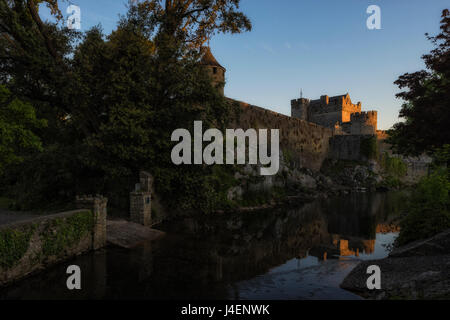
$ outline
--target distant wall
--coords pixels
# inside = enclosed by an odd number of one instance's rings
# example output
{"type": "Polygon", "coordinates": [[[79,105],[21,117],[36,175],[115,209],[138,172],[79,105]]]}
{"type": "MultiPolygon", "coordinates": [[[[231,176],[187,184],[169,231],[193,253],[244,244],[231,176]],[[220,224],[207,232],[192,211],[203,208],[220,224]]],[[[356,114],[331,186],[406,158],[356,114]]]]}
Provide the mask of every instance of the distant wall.
{"type": "Polygon", "coordinates": [[[425,154],[423,154],[417,157],[407,157],[395,154],[392,152],[391,147],[386,141],[387,136],[386,132],[382,131],[377,131],[377,135],[379,140],[379,151],[380,155],[387,153],[391,157],[396,157],[401,159],[407,166],[407,173],[403,180],[404,182],[409,183],[417,183],[422,177],[427,176],[429,172],[429,168],[432,162],[432,158],[425,154]]]}
{"type": "Polygon", "coordinates": [[[365,136],[355,135],[339,135],[333,137],[330,141],[330,158],[338,160],[351,160],[356,161],[367,160],[361,153],[361,139],[365,136]]]}
{"type": "Polygon", "coordinates": [[[45,216],[9,224],[0,225],[0,286],[22,278],[32,273],[43,269],[58,262],[66,260],[88,251],[100,248],[106,245],[106,198],[82,198],[83,203],[89,205],[92,209],[83,209],[45,216]]]}
{"type": "Polygon", "coordinates": [[[319,170],[328,153],[329,140],[333,135],[333,130],[302,120],[283,115],[269,110],[239,102],[241,107],[241,113],[239,119],[234,123],[234,127],[246,130],[251,128],[256,129],[280,129],[280,148],[284,151],[288,151],[292,159],[296,165],[316,171],[319,170]]]}
{"type": "Polygon", "coordinates": [[[427,176],[429,172],[429,168],[432,162],[432,158],[426,155],[422,155],[417,157],[401,157],[404,162],[406,163],[407,167],[407,172],[406,176],[404,180],[409,183],[416,183],[423,177],[427,176]]]}

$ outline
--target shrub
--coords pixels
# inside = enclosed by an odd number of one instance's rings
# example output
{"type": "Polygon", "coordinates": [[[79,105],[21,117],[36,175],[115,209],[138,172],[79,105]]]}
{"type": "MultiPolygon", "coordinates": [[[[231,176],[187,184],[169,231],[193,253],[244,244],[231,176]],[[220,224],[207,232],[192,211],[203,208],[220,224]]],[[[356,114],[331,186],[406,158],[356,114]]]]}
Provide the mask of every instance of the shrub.
{"type": "Polygon", "coordinates": [[[362,138],[360,142],[360,148],[361,154],[367,158],[368,159],[376,159],[378,154],[377,138],[374,136],[370,136],[372,137],[362,138]]]}
{"type": "Polygon", "coordinates": [[[450,227],[449,196],[450,184],[447,178],[447,174],[446,169],[438,169],[429,176],[422,179],[417,186],[412,195],[412,198],[408,207],[408,212],[401,222],[401,229],[400,234],[397,240],[397,245],[403,245],[410,242],[421,239],[425,239],[434,235],[450,227]]]}
{"type": "Polygon", "coordinates": [[[407,166],[405,162],[400,158],[396,157],[392,157],[386,152],[385,152],[382,157],[381,162],[381,166],[387,175],[395,177],[400,178],[404,177],[407,173],[407,166]]]}

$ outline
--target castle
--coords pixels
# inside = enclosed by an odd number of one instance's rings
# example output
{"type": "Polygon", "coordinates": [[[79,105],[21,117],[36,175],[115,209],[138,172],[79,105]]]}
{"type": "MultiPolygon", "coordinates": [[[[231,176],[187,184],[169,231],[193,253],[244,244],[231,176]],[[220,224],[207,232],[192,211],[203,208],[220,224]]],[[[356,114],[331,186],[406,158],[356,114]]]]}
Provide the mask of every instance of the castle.
{"type": "MultiPolygon", "coordinates": [[[[381,138],[385,132],[377,130],[377,111],[362,111],[361,102],[353,104],[348,93],[344,95],[330,97],[326,95],[321,96],[320,99],[312,100],[304,98],[295,99],[291,101],[291,117],[319,125],[324,127],[333,129],[335,135],[376,135],[381,138]]],[[[222,95],[224,95],[225,78],[226,70],[222,65],[220,65],[213,55],[209,47],[202,48],[202,58],[200,64],[204,66],[211,77],[213,86],[217,88],[222,95]]]]}
{"type": "MultiPolygon", "coordinates": [[[[326,95],[321,96],[320,99],[313,100],[302,98],[291,100],[291,117],[273,111],[228,98],[229,101],[238,103],[241,108],[240,116],[233,125],[235,129],[267,128],[280,130],[280,146],[283,151],[287,152],[297,165],[316,171],[320,169],[325,159],[348,160],[364,161],[368,160],[364,150],[368,140],[375,138],[379,154],[388,153],[392,155],[389,145],[385,141],[387,135],[385,131],[377,130],[377,111],[362,111],[361,102],[353,104],[348,93],[344,95],[330,97],[326,95]]],[[[217,88],[222,95],[224,95],[226,69],[218,63],[212,54],[210,48],[206,46],[203,50],[202,64],[210,75],[213,86],[217,88]]],[[[422,159],[402,158],[408,165],[408,177],[415,181],[426,173],[431,158],[422,159]]]]}
{"type": "Polygon", "coordinates": [[[321,96],[318,100],[311,100],[303,98],[297,99],[291,101],[291,116],[300,119],[326,127],[334,129],[337,134],[366,135],[373,135],[377,134],[377,111],[371,111],[361,112],[361,102],[353,104],[348,93],[347,94],[338,96],[330,97],[326,95],[321,96]]]}

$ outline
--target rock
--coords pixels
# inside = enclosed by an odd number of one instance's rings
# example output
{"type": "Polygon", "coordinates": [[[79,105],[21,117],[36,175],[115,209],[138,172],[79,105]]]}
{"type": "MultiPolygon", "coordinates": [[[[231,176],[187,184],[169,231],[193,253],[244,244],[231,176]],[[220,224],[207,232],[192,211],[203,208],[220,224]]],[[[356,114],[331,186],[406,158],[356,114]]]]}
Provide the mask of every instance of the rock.
{"type": "Polygon", "coordinates": [[[353,178],[352,178],[356,185],[361,185],[369,178],[370,174],[369,170],[367,167],[358,165],[354,168],[353,174],[353,178]]]}
{"type": "Polygon", "coordinates": [[[236,172],[234,175],[234,178],[237,180],[239,180],[244,177],[240,172],[236,172]]]}
{"type": "Polygon", "coordinates": [[[228,220],[227,223],[227,229],[230,230],[238,230],[242,228],[243,223],[241,219],[237,219],[239,220],[228,220]]]}
{"type": "Polygon", "coordinates": [[[381,259],[361,262],[358,266],[354,268],[341,284],[341,288],[345,289],[360,295],[366,298],[377,299],[382,295],[384,299],[394,299],[398,298],[413,299],[417,298],[428,299],[433,299],[446,298],[450,297],[450,254],[444,255],[423,257],[419,256],[381,259]],[[376,265],[380,267],[381,273],[381,290],[368,290],[366,283],[369,276],[366,272],[369,265],[376,265]]]}
{"type": "Polygon", "coordinates": [[[450,254],[450,229],[449,229],[431,238],[424,240],[419,240],[406,245],[395,249],[390,253],[389,257],[397,257],[422,256],[429,256],[443,254],[450,254]]]}
{"type": "Polygon", "coordinates": [[[351,291],[367,298],[376,299],[395,299],[399,298],[408,299],[448,299],[450,296],[450,229],[426,240],[418,241],[396,249],[386,259],[367,261],[362,262],[354,268],[341,284],[341,288],[351,291]],[[376,265],[380,267],[381,273],[381,290],[369,290],[366,285],[368,277],[366,272],[369,265],[376,265]]]}
{"type": "MultiPolygon", "coordinates": [[[[244,166],[243,171],[245,175],[252,175],[254,173],[254,169],[252,165],[248,164],[244,166]]],[[[256,166],[255,167],[257,170],[256,166]]]]}
{"type": "Polygon", "coordinates": [[[300,182],[302,186],[311,189],[315,189],[317,186],[316,181],[312,176],[305,174],[303,174],[299,176],[299,182],[300,182]]]}
{"type": "Polygon", "coordinates": [[[243,194],[243,190],[242,187],[238,186],[231,188],[228,190],[227,197],[228,200],[231,201],[238,199],[241,199],[243,194]]]}

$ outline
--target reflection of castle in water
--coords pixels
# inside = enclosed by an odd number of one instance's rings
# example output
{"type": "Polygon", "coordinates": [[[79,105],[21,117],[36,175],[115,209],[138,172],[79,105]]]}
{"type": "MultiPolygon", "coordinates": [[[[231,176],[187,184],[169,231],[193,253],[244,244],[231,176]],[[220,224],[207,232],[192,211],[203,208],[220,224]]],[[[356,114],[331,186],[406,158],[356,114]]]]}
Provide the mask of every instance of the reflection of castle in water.
{"type": "Polygon", "coordinates": [[[387,194],[359,194],[346,197],[313,202],[296,209],[261,212],[256,214],[224,216],[222,220],[212,219],[189,220],[184,226],[188,232],[202,244],[203,250],[198,250],[199,244],[189,246],[193,251],[184,250],[197,267],[217,281],[231,282],[244,279],[268,272],[272,268],[294,258],[304,258],[308,256],[314,256],[320,259],[350,256],[357,256],[361,254],[371,255],[375,249],[377,229],[386,232],[398,231],[396,227],[386,223],[397,210],[400,203],[387,194]],[[204,256],[201,252],[208,253],[204,256]]]}
{"type": "MultiPolygon", "coordinates": [[[[339,255],[342,256],[359,256],[360,248],[360,246],[356,247],[356,249],[350,248],[349,247],[349,240],[339,239],[341,240],[336,240],[332,243],[339,247],[339,255]]],[[[375,244],[375,239],[371,239],[373,240],[361,240],[361,244],[363,248],[362,251],[363,253],[370,254],[374,252],[375,244]]]]}
{"type": "Polygon", "coordinates": [[[64,283],[65,270],[56,268],[54,272],[48,272],[27,280],[20,285],[4,293],[0,292],[0,297],[13,297],[18,295],[22,298],[54,293],[60,298],[71,298],[76,294],[78,298],[93,298],[144,297],[149,299],[193,297],[203,299],[218,299],[229,298],[230,290],[234,283],[265,274],[275,267],[280,266],[291,260],[314,256],[320,260],[374,253],[376,230],[384,232],[394,231],[386,221],[400,208],[398,199],[393,199],[391,194],[359,194],[342,198],[317,201],[298,208],[271,210],[246,214],[223,215],[209,218],[204,216],[174,225],[174,229],[168,231],[167,237],[131,250],[124,250],[111,248],[78,258],[74,263],[81,266],[90,277],[82,291],[74,293],[66,290],[55,292],[54,283],[64,283]]]}

